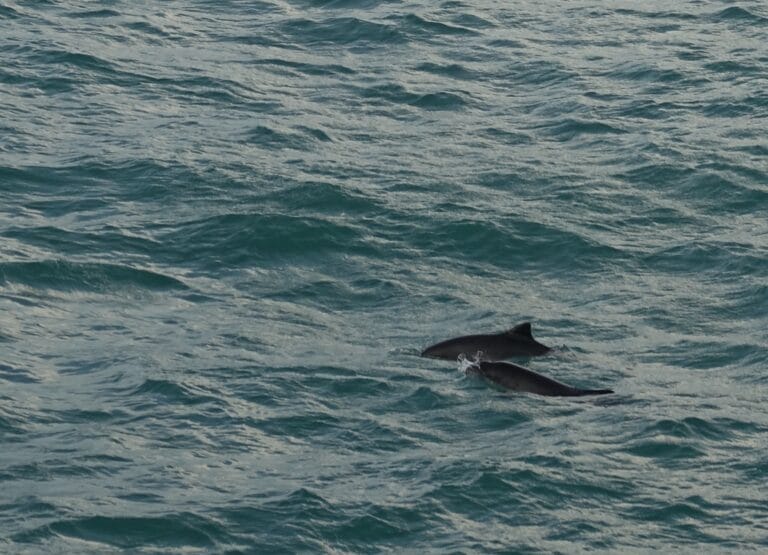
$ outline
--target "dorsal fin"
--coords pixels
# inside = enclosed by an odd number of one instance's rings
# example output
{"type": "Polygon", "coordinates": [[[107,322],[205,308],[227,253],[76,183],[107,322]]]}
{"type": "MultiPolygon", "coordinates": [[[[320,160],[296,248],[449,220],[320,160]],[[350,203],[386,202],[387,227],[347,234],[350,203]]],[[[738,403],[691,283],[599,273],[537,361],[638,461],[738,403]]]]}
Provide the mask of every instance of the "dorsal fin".
{"type": "Polygon", "coordinates": [[[523,336],[532,340],[533,340],[530,322],[524,322],[510,329],[506,333],[510,335],[514,335],[523,336]]]}

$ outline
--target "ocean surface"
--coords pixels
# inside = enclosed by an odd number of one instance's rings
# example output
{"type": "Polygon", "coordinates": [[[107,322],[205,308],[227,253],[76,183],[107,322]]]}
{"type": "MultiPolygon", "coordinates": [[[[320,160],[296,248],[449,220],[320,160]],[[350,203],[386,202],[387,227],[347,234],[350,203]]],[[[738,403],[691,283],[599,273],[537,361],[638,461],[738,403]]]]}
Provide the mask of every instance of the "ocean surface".
{"type": "Polygon", "coordinates": [[[768,8],[764,1],[464,1],[304,0],[138,2],[0,1],[0,553],[381,553],[764,552],[768,551],[768,8]],[[460,364],[420,358],[424,346],[459,335],[501,331],[526,321],[555,354],[516,362],[574,386],[614,389],[616,394],[572,399],[508,392],[461,371],[460,364]]]}

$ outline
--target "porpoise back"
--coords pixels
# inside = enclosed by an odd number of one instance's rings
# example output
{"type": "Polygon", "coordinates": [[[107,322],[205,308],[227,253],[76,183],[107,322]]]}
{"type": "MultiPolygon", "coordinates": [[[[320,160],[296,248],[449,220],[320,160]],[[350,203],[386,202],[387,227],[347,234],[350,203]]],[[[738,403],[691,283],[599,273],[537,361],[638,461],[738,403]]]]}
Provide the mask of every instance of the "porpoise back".
{"type": "Polygon", "coordinates": [[[469,366],[468,371],[476,373],[489,380],[509,390],[549,396],[579,396],[609,394],[614,392],[609,389],[581,389],[570,386],[517,365],[509,363],[480,361],[469,366]]]}
{"type": "Polygon", "coordinates": [[[422,352],[420,356],[450,360],[457,360],[460,355],[473,359],[492,361],[502,360],[513,357],[522,357],[539,356],[548,353],[551,349],[535,340],[532,335],[530,322],[525,322],[503,332],[494,334],[468,335],[447,340],[428,347],[422,352]]]}

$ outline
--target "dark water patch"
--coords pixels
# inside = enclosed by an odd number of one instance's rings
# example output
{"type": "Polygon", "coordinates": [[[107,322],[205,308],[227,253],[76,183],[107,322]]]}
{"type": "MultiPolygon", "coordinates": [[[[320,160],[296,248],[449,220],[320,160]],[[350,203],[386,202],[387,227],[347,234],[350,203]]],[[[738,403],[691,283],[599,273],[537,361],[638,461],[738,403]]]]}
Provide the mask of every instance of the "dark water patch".
{"type": "Polygon", "coordinates": [[[48,260],[32,262],[10,262],[0,263],[0,284],[15,283],[37,288],[62,290],[67,291],[76,290],[103,293],[113,293],[133,289],[144,289],[154,291],[181,290],[189,289],[184,283],[174,278],[162,274],[120,265],[100,263],[77,263],[60,260],[48,260]]]}
{"type": "Polygon", "coordinates": [[[533,137],[527,133],[510,131],[494,127],[488,127],[479,131],[479,135],[506,145],[525,145],[533,143],[533,137]]]}
{"type": "Polygon", "coordinates": [[[4,381],[16,383],[39,383],[41,380],[31,371],[21,368],[2,363],[0,363],[0,381],[4,381]]]}
{"type": "Polygon", "coordinates": [[[302,387],[316,392],[319,397],[326,397],[330,395],[334,398],[341,400],[347,400],[355,398],[367,399],[380,398],[390,395],[394,390],[388,382],[379,379],[362,376],[355,376],[349,377],[317,375],[304,378],[302,382],[302,387]]]}
{"type": "MultiPolygon", "coordinates": [[[[722,511],[717,510],[711,511],[712,505],[698,496],[692,496],[676,502],[659,504],[655,503],[641,505],[632,509],[628,512],[633,520],[659,523],[665,526],[675,526],[675,530],[684,531],[686,527],[679,527],[681,523],[694,523],[688,531],[691,537],[695,538],[697,542],[707,538],[702,536],[701,531],[697,529],[701,524],[708,522],[715,524],[722,524],[722,511]]],[[[712,537],[708,540],[718,543],[717,538],[712,537]]]]}
{"type": "Polygon", "coordinates": [[[391,25],[372,22],[351,17],[332,18],[321,21],[317,21],[305,19],[291,20],[280,25],[281,32],[288,36],[292,42],[308,46],[319,45],[391,45],[404,43],[406,40],[403,34],[395,27],[391,25]]]}
{"type": "Polygon", "coordinates": [[[467,103],[462,96],[456,94],[445,92],[439,92],[435,93],[429,93],[421,95],[413,104],[418,107],[427,110],[457,110],[465,107],[467,103]]]}
{"type": "Polygon", "coordinates": [[[227,268],[259,262],[283,260],[296,257],[308,259],[333,253],[366,253],[368,249],[356,229],[349,224],[336,222],[329,219],[281,214],[229,214],[185,222],[171,231],[160,234],[159,239],[169,246],[168,255],[181,263],[215,269],[227,268]]]}
{"type": "Polygon", "coordinates": [[[2,168],[0,176],[7,175],[13,180],[7,183],[0,178],[0,190],[6,190],[10,194],[19,194],[20,185],[24,185],[25,201],[32,208],[45,211],[46,215],[58,216],[74,212],[81,208],[85,210],[115,210],[115,200],[150,204],[177,201],[181,198],[186,200],[198,197],[220,196],[222,185],[236,186],[214,167],[197,170],[187,165],[154,159],[131,158],[116,162],[108,161],[102,158],[85,158],[70,165],[11,168],[2,168]],[[185,187],[179,188],[178,183],[183,183],[185,187]]]}
{"type": "Polygon", "coordinates": [[[625,117],[664,121],[679,115],[684,109],[684,106],[671,102],[658,102],[652,99],[637,99],[624,104],[619,104],[610,110],[610,115],[620,117],[625,117]]]}
{"type": "Polygon", "coordinates": [[[393,301],[407,297],[408,291],[396,281],[384,278],[359,278],[347,283],[339,279],[328,279],[324,278],[280,289],[272,293],[267,294],[266,298],[301,304],[307,304],[330,310],[341,310],[370,309],[387,305],[393,301]]]}
{"type": "MultiPolygon", "coordinates": [[[[298,551],[319,552],[327,550],[324,535],[324,531],[343,522],[346,517],[346,507],[332,502],[305,488],[301,488],[281,497],[273,496],[259,503],[243,504],[241,502],[215,512],[218,519],[224,522],[231,533],[247,537],[250,545],[257,545],[266,552],[275,553],[286,553],[298,551]],[[254,527],[254,522],[258,522],[260,526],[254,527]]],[[[329,538],[335,545],[340,538],[329,538]]]]}
{"type": "Polygon", "coordinates": [[[370,217],[382,214],[386,212],[379,202],[360,192],[344,186],[322,181],[304,181],[292,186],[288,184],[258,198],[259,202],[279,206],[292,213],[312,214],[335,215],[345,215],[356,218],[370,217]]]}
{"type": "Polygon", "coordinates": [[[10,412],[7,408],[0,407],[0,440],[5,443],[18,442],[26,442],[28,431],[25,426],[26,422],[23,418],[10,412]]]}
{"type": "Polygon", "coordinates": [[[640,82],[669,84],[682,82],[686,79],[685,75],[678,71],[673,69],[662,69],[642,64],[634,63],[625,63],[617,67],[606,72],[605,76],[610,78],[627,80],[640,82]]]}
{"type": "Polygon", "coordinates": [[[122,495],[117,495],[116,498],[136,503],[140,503],[161,504],[164,502],[164,497],[155,493],[143,492],[141,493],[130,493],[122,495]]]}
{"type": "Polygon", "coordinates": [[[132,22],[127,22],[122,25],[124,28],[132,31],[136,31],[146,36],[155,37],[166,39],[171,37],[171,34],[146,21],[130,21],[132,22]]]}
{"type": "MultiPolygon", "coordinates": [[[[689,341],[680,342],[671,347],[664,359],[669,363],[680,367],[705,370],[712,369],[737,367],[741,365],[748,365],[760,350],[758,346],[750,344],[740,344],[724,343],[718,340],[714,340],[704,343],[689,341]]],[[[720,312],[716,308],[715,312],[720,312]]]]}
{"type": "Polygon", "coordinates": [[[512,470],[500,472],[489,468],[462,469],[462,467],[439,470],[433,477],[433,483],[437,486],[429,496],[433,500],[446,510],[470,518],[481,518],[490,511],[497,512],[501,515],[507,515],[517,525],[534,525],[535,517],[530,510],[532,504],[554,495],[553,491],[545,485],[547,481],[544,476],[529,470],[512,470]],[[509,504],[514,504],[518,509],[512,513],[508,512],[509,504]]]}
{"type": "Polygon", "coordinates": [[[290,438],[294,441],[305,443],[310,442],[315,445],[324,444],[334,446],[338,449],[348,449],[358,452],[376,453],[383,452],[396,452],[404,448],[413,447],[425,440],[434,439],[429,436],[414,431],[401,428],[396,429],[371,419],[350,417],[341,419],[324,412],[305,412],[301,414],[293,414],[286,416],[267,417],[252,423],[254,427],[277,438],[290,438]]]}
{"type": "Polygon", "coordinates": [[[357,514],[330,528],[327,532],[330,538],[343,538],[341,546],[354,552],[366,551],[371,545],[396,547],[401,546],[404,550],[412,546],[410,538],[412,534],[417,534],[428,529],[433,525],[423,515],[419,507],[401,506],[389,504],[385,506],[379,505],[367,506],[361,511],[357,509],[357,514]]]}
{"type": "Polygon", "coordinates": [[[700,18],[697,15],[688,13],[671,11],[646,11],[627,8],[617,8],[612,12],[619,15],[626,15],[639,17],[654,20],[658,19],[684,21],[694,21],[700,18]]]}
{"type": "Polygon", "coordinates": [[[639,185],[648,185],[653,187],[674,188],[684,181],[695,175],[696,170],[682,164],[678,165],[674,165],[667,163],[654,163],[640,166],[612,176],[621,180],[625,180],[631,183],[639,185]]]}
{"type": "MultiPolygon", "coordinates": [[[[7,85],[33,87],[50,95],[74,91],[79,87],[80,83],[77,78],[64,76],[56,74],[48,74],[41,76],[30,77],[25,75],[16,73],[0,68],[0,82],[7,85]]],[[[22,133],[13,133],[18,137],[22,133]]]]}
{"type": "Polygon", "coordinates": [[[178,549],[201,548],[212,549],[220,547],[220,543],[228,541],[227,534],[218,523],[210,519],[191,513],[179,513],[156,517],[106,516],[95,516],[56,521],[44,527],[44,532],[121,549],[138,549],[145,550],[149,548],[178,549]]]}
{"type": "Polygon", "coordinates": [[[300,441],[308,440],[319,441],[323,438],[332,438],[347,434],[350,427],[350,422],[341,420],[326,413],[306,411],[302,414],[295,414],[284,416],[277,416],[265,418],[253,423],[254,427],[264,432],[279,438],[285,437],[300,441]]]}
{"type": "Polygon", "coordinates": [[[473,413],[472,417],[476,423],[475,425],[478,430],[484,431],[494,431],[509,430],[510,432],[516,428],[531,422],[531,418],[522,412],[513,410],[506,406],[505,409],[495,408],[481,408],[473,413]]]}
{"type": "Polygon", "coordinates": [[[511,39],[495,39],[488,42],[489,47],[497,48],[522,49],[525,49],[525,44],[519,41],[511,39]]]}
{"type": "Polygon", "coordinates": [[[681,50],[676,51],[676,57],[681,60],[686,61],[706,61],[710,59],[710,55],[707,49],[695,44],[685,44],[681,46],[681,50]]]}
{"type": "MultiPolygon", "coordinates": [[[[54,227],[46,226],[33,228],[18,228],[12,227],[0,234],[4,237],[13,238],[24,244],[31,244],[61,255],[100,255],[106,252],[151,256],[160,245],[150,239],[128,235],[117,229],[105,229],[98,232],[77,232],[54,227]]],[[[67,206],[67,202],[61,203],[65,206],[56,206],[57,202],[41,202],[29,207],[38,209],[43,212],[53,211],[78,212],[89,209],[89,203],[81,203],[67,206]]]]}
{"type": "Polygon", "coordinates": [[[654,437],[660,435],[680,439],[695,439],[717,441],[724,441],[730,439],[732,435],[728,427],[734,422],[726,419],[727,426],[723,426],[720,422],[707,420],[696,417],[685,417],[678,420],[666,419],[660,420],[645,428],[640,434],[647,437],[654,437]]]}
{"type": "Polygon", "coordinates": [[[356,9],[360,10],[377,8],[383,4],[388,4],[392,2],[392,0],[301,0],[301,3],[314,7],[329,9],[356,9]]]}
{"type": "Polygon", "coordinates": [[[496,24],[489,20],[470,13],[461,13],[451,17],[451,22],[463,28],[473,30],[482,30],[496,28],[496,24]]]}
{"type": "MultiPolygon", "coordinates": [[[[710,341],[705,342],[697,341],[680,341],[668,346],[663,353],[648,355],[643,359],[651,361],[656,361],[683,368],[702,370],[707,370],[737,366],[749,362],[759,348],[755,345],[726,343],[714,338],[710,341]]],[[[720,312],[719,307],[715,312],[720,312]]]]}
{"type": "Polygon", "coordinates": [[[163,85],[163,92],[174,98],[183,99],[187,101],[193,101],[200,105],[227,105],[231,108],[239,106],[245,108],[266,112],[276,111],[281,105],[276,99],[264,98],[260,92],[250,89],[235,81],[227,79],[199,76],[201,77],[169,79],[171,78],[152,79],[155,83],[163,85]]]}
{"type": "Polygon", "coordinates": [[[621,251],[573,232],[536,222],[517,219],[503,221],[462,219],[449,222],[433,221],[429,229],[414,231],[411,236],[412,244],[426,248],[435,253],[451,253],[452,260],[459,257],[466,261],[480,262],[503,268],[513,268],[516,272],[551,269],[550,261],[568,259],[572,269],[597,271],[601,265],[625,256],[621,251]]]}
{"type": "Polygon", "coordinates": [[[107,75],[116,73],[114,64],[98,57],[90,54],[81,53],[62,50],[37,50],[28,57],[33,62],[64,67],[78,72],[86,70],[107,75]]]}
{"type": "Polygon", "coordinates": [[[416,101],[419,97],[417,94],[407,91],[405,87],[396,83],[386,83],[358,89],[360,96],[366,99],[378,101],[384,101],[387,103],[410,104],[416,101]]]}
{"type": "Polygon", "coordinates": [[[251,130],[246,134],[245,143],[263,147],[269,149],[285,149],[308,150],[312,143],[309,138],[303,135],[287,132],[280,132],[266,126],[261,125],[251,130]]]}
{"type": "Polygon", "coordinates": [[[321,142],[333,142],[333,139],[328,134],[325,130],[316,127],[302,126],[297,126],[296,129],[317,140],[321,142]]]}
{"type": "MultiPolygon", "coordinates": [[[[108,211],[112,208],[112,204],[107,200],[99,198],[90,198],[86,196],[82,196],[76,199],[62,198],[50,199],[43,199],[39,196],[35,195],[36,200],[29,200],[24,203],[25,208],[36,211],[49,218],[56,218],[73,214],[78,214],[84,219],[88,213],[92,214],[100,211],[104,212],[108,211]]],[[[38,230],[53,230],[53,232],[65,234],[71,232],[58,228],[54,228],[47,226],[35,228],[27,228],[18,231],[20,241],[23,235],[28,231],[31,235],[38,230]]],[[[114,227],[107,225],[107,229],[114,230],[114,227]]],[[[13,232],[15,228],[9,228],[9,231],[13,232]]]]}
{"type": "Polygon", "coordinates": [[[12,7],[0,4],[0,18],[5,19],[17,19],[21,17],[20,13],[12,7]]]}
{"type": "Polygon", "coordinates": [[[639,441],[632,441],[629,446],[622,449],[626,452],[639,457],[655,459],[658,464],[665,467],[669,467],[678,466],[683,461],[705,457],[707,454],[693,445],[687,443],[659,440],[641,440],[639,441]]]}
{"type": "Polygon", "coordinates": [[[449,408],[455,406],[457,401],[455,395],[448,395],[438,392],[427,386],[419,386],[418,388],[388,405],[388,411],[396,412],[400,412],[408,414],[449,408]]]}
{"type": "Polygon", "coordinates": [[[109,410],[87,409],[73,409],[63,410],[49,410],[48,414],[51,420],[59,423],[76,424],[101,423],[107,423],[129,418],[130,414],[124,410],[118,409],[109,410]]]}
{"type": "Polygon", "coordinates": [[[510,65],[508,69],[500,73],[498,77],[504,81],[510,81],[518,85],[527,87],[538,86],[552,86],[561,84],[568,81],[577,80],[579,77],[577,73],[568,69],[559,63],[548,60],[536,60],[534,61],[525,61],[515,62],[510,65]]]}
{"type": "Polygon", "coordinates": [[[744,101],[732,101],[724,99],[719,101],[710,101],[700,106],[699,111],[704,115],[708,117],[727,118],[734,118],[751,115],[755,113],[755,108],[742,102],[744,101]]]}
{"type": "Polygon", "coordinates": [[[92,478],[110,476],[115,476],[121,469],[115,467],[113,460],[108,464],[103,464],[103,461],[96,461],[79,458],[58,459],[54,458],[24,464],[7,466],[0,470],[0,482],[7,481],[11,482],[24,480],[39,481],[49,481],[59,478],[92,478]]]}
{"type": "Polygon", "coordinates": [[[12,512],[31,518],[35,518],[56,516],[62,509],[53,504],[43,500],[39,497],[32,495],[16,498],[13,503],[5,504],[0,504],[0,513],[4,511],[12,512]]]}
{"type": "Polygon", "coordinates": [[[755,206],[765,206],[768,201],[768,190],[742,185],[738,179],[730,178],[718,171],[710,171],[699,168],[695,173],[691,173],[676,186],[674,193],[683,200],[709,212],[719,215],[730,214],[741,214],[750,215],[754,213],[755,206]]]}
{"type": "Polygon", "coordinates": [[[478,74],[462,65],[457,63],[449,64],[439,64],[431,62],[424,62],[415,67],[416,70],[460,80],[475,80],[478,78],[478,74]]]}
{"type": "MultiPolygon", "coordinates": [[[[762,183],[768,183],[768,167],[764,168],[757,166],[750,166],[742,164],[734,164],[722,161],[714,161],[702,164],[700,168],[716,173],[723,172],[729,177],[733,177],[736,182],[739,178],[743,178],[752,184],[758,185],[757,187],[746,186],[749,192],[756,195],[755,202],[764,201],[768,201],[768,196],[758,196],[768,194],[768,191],[764,191],[758,186],[762,183]]],[[[750,153],[758,155],[763,155],[768,156],[768,147],[750,153]]]]}
{"type": "Polygon", "coordinates": [[[561,141],[570,141],[583,135],[614,135],[628,133],[625,130],[603,123],[596,121],[587,121],[575,119],[567,119],[556,123],[534,128],[545,133],[555,139],[561,141]]]}
{"type": "Polygon", "coordinates": [[[401,104],[414,106],[426,110],[458,110],[466,107],[467,103],[463,95],[444,91],[421,94],[409,91],[402,85],[395,83],[388,83],[364,88],[355,88],[360,97],[374,102],[368,102],[375,105],[401,104]]]}
{"type": "Polygon", "coordinates": [[[220,336],[226,346],[253,352],[265,352],[268,346],[268,344],[258,338],[236,333],[227,333],[220,336]]]}
{"type": "Polygon", "coordinates": [[[277,58],[266,58],[254,60],[250,63],[261,66],[272,66],[289,68],[298,72],[304,75],[315,76],[334,76],[338,77],[347,76],[353,76],[357,74],[356,70],[337,63],[321,64],[295,61],[277,58]]]}

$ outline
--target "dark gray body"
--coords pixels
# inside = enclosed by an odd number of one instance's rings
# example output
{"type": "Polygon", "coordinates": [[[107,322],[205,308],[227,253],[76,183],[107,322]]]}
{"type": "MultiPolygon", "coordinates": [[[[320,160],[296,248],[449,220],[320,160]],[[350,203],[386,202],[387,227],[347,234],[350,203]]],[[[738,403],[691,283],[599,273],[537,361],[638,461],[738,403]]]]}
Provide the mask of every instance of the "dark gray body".
{"type": "Polygon", "coordinates": [[[580,396],[606,394],[613,393],[611,389],[589,390],[576,388],[562,383],[515,364],[500,362],[478,362],[468,367],[468,372],[473,372],[509,390],[552,396],[580,396]]]}
{"type": "Polygon", "coordinates": [[[551,349],[535,340],[532,336],[530,323],[526,322],[507,331],[495,334],[463,336],[438,343],[427,348],[422,352],[420,356],[453,360],[457,360],[460,354],[470,359],[479,359],[489,361],[500,360],[517,356],[536,356],[548,353],[551,349]]]}

